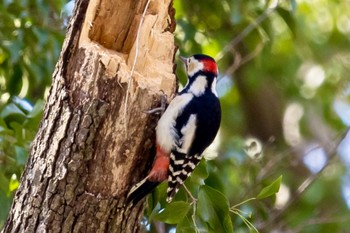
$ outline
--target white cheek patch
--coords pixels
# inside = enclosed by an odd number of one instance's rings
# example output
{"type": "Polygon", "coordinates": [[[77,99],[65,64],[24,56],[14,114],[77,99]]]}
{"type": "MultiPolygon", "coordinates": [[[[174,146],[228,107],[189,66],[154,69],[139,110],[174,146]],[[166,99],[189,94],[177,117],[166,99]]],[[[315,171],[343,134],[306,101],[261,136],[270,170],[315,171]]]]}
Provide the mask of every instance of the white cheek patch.
{"type": "Polygon", "coordinates": [[[203,70],[204,66],[201,62],[197,62],[193,61],[188,64],[187,72],[189,76],[193,76],[196,73],[201,70],[203,70]]]}

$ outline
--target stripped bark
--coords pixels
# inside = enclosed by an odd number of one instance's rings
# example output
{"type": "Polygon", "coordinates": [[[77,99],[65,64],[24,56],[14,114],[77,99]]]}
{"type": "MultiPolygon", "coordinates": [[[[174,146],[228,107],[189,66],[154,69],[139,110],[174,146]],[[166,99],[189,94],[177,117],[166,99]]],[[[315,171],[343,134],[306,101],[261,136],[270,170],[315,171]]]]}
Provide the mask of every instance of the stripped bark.
{"type": "Polygon", "coordinates": [[[136,46],[138,29],[147,1],[119,0],[105,0],[95,1],[79,0],[69,27],[59,60],[53,75],[53,80],[38,133],[32,145],[30,156],[14,199],[9,216],[1,232],[140,232],[140,220],[143,214],[143,203],[130,207],[124,207],[126,195],[131,186],[142,178],[149,168],[154,149],[154,129],[157,119],[156,115],[146,115],[143,111],[159,105],[161,90],[170,95],[175,91],[176,81],[173,71],[173,63],[175,48],[173,35],[174,25],[172,0],[155,1],[151,0],[146,12],[139,36],[139,46],[136,46]],[[138,55],[129,90],[128,84],[135,54],[138,48],[138,55]],[[124,109],[127,92],[130,95],[125,113],[124,109]]]}

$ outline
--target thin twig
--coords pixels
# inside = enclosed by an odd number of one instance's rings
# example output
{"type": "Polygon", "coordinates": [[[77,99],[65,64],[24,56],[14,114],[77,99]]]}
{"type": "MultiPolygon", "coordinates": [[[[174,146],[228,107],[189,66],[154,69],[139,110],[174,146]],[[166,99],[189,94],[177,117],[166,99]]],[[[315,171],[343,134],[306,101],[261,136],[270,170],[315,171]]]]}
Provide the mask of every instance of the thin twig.
{"type": "Polygon", "coordinates": [[[196,210],[197,200],[192,194],[186,186],[187,185],[183,184],[183,187],[192,200],[191,205],[193,205],[193,208],[192,219],[195,229],[196,233],[199,232],[198,229],[195,218],[196,216],[196,210]]]}
{"type": "MultiPolygon", "coordinates": [[[[349,128],[337,141],[336,143],[332,143],[328,145],[328,149],[326,144],[325,148],[327,149],[329,155],[328,159],[328,163],[318,172],[310,175],[309,177],[305,179],[292,196],[292,198],[279,210],[273,214],[270,217],[268,222],[267,222],[258,228],[260,229],[265,229],[271,225],[272,224],[276,224],[276,221],[283,216],[288,208],[297,201],[299,200],[299,199],[302,195],[316,180],[316,179],[320,177],[323,172],[328,166],[329,165],[331,160],[337,155],[336,150],[338,146],[346,136],[349,130],[349,128]]],[[[317,147],[312,149],[312,150],[317,149],[317,147]]]]}
{"type": "Polygon", "coordinates": [[[299,225],[293,232],[298,233],[304,231],[307,226],[316,225],[326,224],[333,223],[348,222],[350,221],[350,217],[349,215],[347,216],[331,217],[327,217],[315,218],[305,222],[299,225]]]}
{"type": "MultiPolygon", "coordinates": [[[[242,58],[240,54],[239,53],[235,53],[235,56],[233,64],[228,68],[223,76],[220,77],[231,76],[238,68],[254,58],[259,54],[263,47],[263,44],[259,44],[253,51],[242,58]]],[[[217,80],[220,81],[221,78],[217,80]]]]}
{"type": "Polygon", "coordinates": [[[192,219],[195,229],[196,233],[199,232],[198,227],[196,223],[196,218],[195,220],[196,216],[196,207],[197,203],[195,202],[193,202],[193,210],[192,219]]]}
{"type": "Polygon", "coordinates": [[[239,206],[244,204],[253,200],[257,200],[256,199],[255,197],[251,198],[250,198],[239,203],[234,205],[235,206],[230,207],[230,209],[235,209],[239,206]]]}
{"type": "Polygon", "coordinates": [[[215,60],[217,61],[221,60],[224,55],[228,52],[230,51],[234,51],[235,46],[241,41],[248,35],[266,19],[269,15],[272,12],[277,8],[275,7],[273,8],[268,8],[261,14],[252,22],[239,34],[229,43],[225,46],[223,50],[222,50],[215,56],[215,60]]]}
{"type": "Polygon", "coordinates": [[[124,114],[125,132],[126,136],[128,135],[127,128],[127,107],[129,99],[129,95],[131,83],[135,68],[137,60],[139,48],[139,40],[141,28],[142,25],[148,8],[150,3],[150,0],[148,0],[146,4],[142,15],[140,21],[136,37],[135,52],[135,54],[130,74],[128,78],[128,84],[126,92],[126,97],[124,109],[124,114]]]}
{"type": "MultiPolygon", "coordinates": [[[[221,60],[226,53],[230,52],[235,55],[234,63],[226,70],[225,75],[221,76],[222,77],[229,76],[235,72],[240,66],[244,64],[258,55],[261,50],[262,50],[263,46],[262,44],[258,45],[254,51],[243,58],[241,56],[239,53],[235,53],[235,46],[254,30],[257,27],[268,17],[271,12],[273,12],[276,7],[272,8],[268,8],[261,14],[251,23],[239,34],[230,42],[215,56],[215,60],[217,61],[221,60]]],[[[222,79],[220,78],[217,80],[219,81],[222,79]]]]}
{"type": "Polygon", "coordinates": [[[192,203],[196,203],[197,200],[188,189],[184,183],[183,186],[185,190],[192,200],[192,203]]]}
{"type": "Polygon", "coordinates": [[[245,224],[251,231],[255,231],[256,233],[260,233],[259,232],[255,226],[245,217],[243,215],[245,213],[237,209],[232,210],[230,209],[229,211],[234,214],[235,214],[241,218],[241,219],[245,224]],[[242,212],[243,214],[241,214],[242,212]]]}

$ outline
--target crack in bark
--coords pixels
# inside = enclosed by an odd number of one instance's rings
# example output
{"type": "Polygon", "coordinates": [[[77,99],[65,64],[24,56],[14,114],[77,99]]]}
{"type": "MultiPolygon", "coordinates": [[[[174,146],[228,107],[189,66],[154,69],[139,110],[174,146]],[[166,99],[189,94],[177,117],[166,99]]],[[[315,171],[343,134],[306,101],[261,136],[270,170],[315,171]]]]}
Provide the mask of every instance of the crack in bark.
{"type": "Polygon", "coordinates": [[[88,0],[77,0],[75,8],[77,12],[74,12],[74,13],[67,30],[68,30],[66,37],[69,40],[66,40],[63,46],[60,61],[62,61],[62,66],[56,69],[60,71],[61,71],[61,77],[67,78],[70,75],[67,75],[69,66],[69,62],[72,55],[77,46],[76,40],[78,40],[82,28],[81,26],[86,14],[86,11],[90,1],[88,0]]]}

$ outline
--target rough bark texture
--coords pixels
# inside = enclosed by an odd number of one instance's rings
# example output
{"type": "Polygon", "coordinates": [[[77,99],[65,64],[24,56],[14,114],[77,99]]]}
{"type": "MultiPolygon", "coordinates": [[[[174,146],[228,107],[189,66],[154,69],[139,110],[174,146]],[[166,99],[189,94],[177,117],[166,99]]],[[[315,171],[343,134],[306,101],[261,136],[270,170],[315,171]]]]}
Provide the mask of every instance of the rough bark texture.
{"type": "Polygon", "coordinates": [[[176,80],[173,71],[173,61],[175,50],[173,34],[174,26],[172,0],[151,1],[141,28],[138,48],[136,48],[137,32],[147,0],[108,0],[92,1],[82,0],[77,2],[75,13],[70,25],[60,58],[53,75],[53,81],[39,130],[33,143],[30,156],[24,172],[3,232],[140,232],[139,222],[143,214],[143,203],[132,207],[124,207],[125,196],[132,185],[143,177],[152,161],[154,146],[154,129],[157,119],[157,115],[146,115],[143,111],[159,105],[160,89],[169,95],[175,91],[176,80]],[[138,49],[138,56],[129,91],[128,83],[136,49],[138,49]],[[124,109],[127,92],[129,97],[125,113],[124,109]]]}

